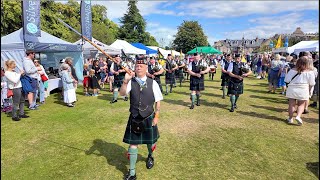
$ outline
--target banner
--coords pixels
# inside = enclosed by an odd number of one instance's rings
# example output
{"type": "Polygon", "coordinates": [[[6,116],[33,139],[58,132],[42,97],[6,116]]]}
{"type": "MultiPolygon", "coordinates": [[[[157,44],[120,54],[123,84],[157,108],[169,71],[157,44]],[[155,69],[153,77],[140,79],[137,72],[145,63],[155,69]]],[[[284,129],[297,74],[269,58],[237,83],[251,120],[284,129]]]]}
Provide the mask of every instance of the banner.
{"type": "Polygon", "coordinates": [[[275,47],[276,48],[280,48],[282,44],[281,34],[278,38],[277,43],[275,47]]]}
{"type": "Polygon", "coordinates": [[[41,36],[40,19],[40,0],[23,0],[22,4],[23,24],[23,32],[24,36],[35,37],[39,37],[41,36]]]}
{"type": "Polygon", "coordinates": [[[288,36],[286,36],[285,40],[284,47],[288,47],[289,41],[288,36]]]}
{"type": "Polygon", "coordinates": [[[92,40],[92,19],[91,4],[91,0],[81,0],[81,8],[80,6],[81,15],[80,13],[81,19],[81,31],[82,35],[89,39],[91,42],[92,40]]]}

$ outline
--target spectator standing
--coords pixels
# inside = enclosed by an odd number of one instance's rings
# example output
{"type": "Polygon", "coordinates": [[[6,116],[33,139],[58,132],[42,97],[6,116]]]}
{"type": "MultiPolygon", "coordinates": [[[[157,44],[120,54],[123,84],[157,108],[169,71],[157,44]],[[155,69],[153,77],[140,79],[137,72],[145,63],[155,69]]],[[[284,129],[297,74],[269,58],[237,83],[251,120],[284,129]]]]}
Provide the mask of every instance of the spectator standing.
{"type": "Polygon", "coordinates": [[[70,67],[66,64],[65,63],[62,67],[62,76],[61,78],[63,86],[63,93],[64,101],[67,105],[69,107],[74,107],[74,103],[76,102],[76,96],[75,89],[74,85],[75,79],[72,78],[70,72],[69,74],[68,70],[70,67]]]}

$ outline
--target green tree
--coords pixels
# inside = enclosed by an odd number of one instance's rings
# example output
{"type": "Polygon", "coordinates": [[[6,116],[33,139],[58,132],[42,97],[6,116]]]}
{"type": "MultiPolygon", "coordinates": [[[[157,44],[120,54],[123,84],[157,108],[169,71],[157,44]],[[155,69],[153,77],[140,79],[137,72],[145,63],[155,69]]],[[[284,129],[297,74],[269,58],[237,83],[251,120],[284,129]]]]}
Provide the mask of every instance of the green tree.
{"type": "Polygon", "coordinates": [[[128,10],[126,14],[120,19],[121,24],[122,24],[119,29],[118,38],[124,40],[128,42],[138,42],[142,43],[146,45],[155,45],[157,46],[158,44],[153,36],[150,35],[150,33],[146,32],[146,22],[139,12],[139,10],[137,7],[137,0],[133,0],[128,2],[128,10]]]}
{"type": "Polygon", "coordinates": [[[185,21],[178,27],[178,31],[173,42],[173,48],[179,50],[181,49],[184,53],[189,51],[197,46],[207,46],[208,44],[207,36],[205,35],[201,26],[198,22],[199,21],[185,21]]]}
{"type": "Polygon", "coordinates": [[[3,36],[15,31],[21,28],[22,26],[22,16],[21,1],[5,1],[1,0],[1,36],[3,36]]]}

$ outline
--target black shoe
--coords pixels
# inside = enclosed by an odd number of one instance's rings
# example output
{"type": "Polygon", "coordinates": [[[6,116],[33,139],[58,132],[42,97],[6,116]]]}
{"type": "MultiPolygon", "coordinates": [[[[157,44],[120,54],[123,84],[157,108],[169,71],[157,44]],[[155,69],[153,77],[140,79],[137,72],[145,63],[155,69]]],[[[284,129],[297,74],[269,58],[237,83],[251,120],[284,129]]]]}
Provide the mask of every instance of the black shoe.
{"type": "Polygon", "coordinates": [[[222,99],[225,99],[225,96],[222,96],[222,99]]]}
{"type": "Polygon", "coordinates": [[[234,103],[234,108],[237,109],[237,105],[235,104],[234,103]]]}
{"type": "Polygon", "coordinates": [[[308,114],[309,112],[309,111],[305,109],[303,113],[301,114],[308,114]]]}
{"type": "Polygon", "coordinates": [[[190,107],[190,109],[194,109],[194,105],[192,104],[190,107]]]}
{"type": "Polygon", "coordinates": [[[168,93],[165,93],[165,95],[168,95],[168,93]]]}
{"type": "Polygon", "coordinates": [[[136,174],[133,176],[130,175],[130,169],[124,178],[124,180],[136,180],[137,179],[136,174]]]}
{"type": "Polygon", "coordinates": [[[317,107],[317,103],[313,102],[315,103],[313,103],[308,106],[313,107],[317,107]]]}
{"type": "Polygon", "coordinates": [[[28,116],[24,114],[23,115],[19,115],[19,118],[27,118],[31,116],[28,116]]]}
{"type": "Polygon", "coordinates": [[[109,103],[113,104],[111,103],[116,103],[117,101],[118,100],[113,100],[109,103]]]}
{"type": "Polygon", "coordinates": [[[18,117],[13,117],[12,120],[15,121],[20,121],[20,118],[18,117]]]}
{"type": "Polygon", "coordinates": [[[147,160],[146,165],[147,169],[151,169],[154,165],[154,158],[150,155],[149,154],[147,160]]]}
{"type": "Polygon", "coordinates": [[[124,101],[128,101],[128,97],[125,97],[124,101]]]}
{"type": "Polygon", "coordinates": [[[171,93],[172,93],[172,90],[168,91],[171,93]]]}
{"type": "Polygon", "coordinates": [[[234,107],[231,107],[232,108],[228,111],[233,112],[234,112],[234,107]]]}
{"type": "Polygon", "coordinates": [[[200,106],[200,101],[199,101],[195,104],[198,106],[200,106]]]}

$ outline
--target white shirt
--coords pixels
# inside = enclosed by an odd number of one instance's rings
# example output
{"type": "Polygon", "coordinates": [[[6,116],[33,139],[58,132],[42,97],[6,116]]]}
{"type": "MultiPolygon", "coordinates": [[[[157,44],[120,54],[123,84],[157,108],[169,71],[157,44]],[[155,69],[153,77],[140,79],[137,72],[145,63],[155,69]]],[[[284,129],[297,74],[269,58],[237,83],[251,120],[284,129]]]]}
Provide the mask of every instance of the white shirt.
{"type": "Polygon", "coordinates": [[[21,88],[22,86],[20,79],[21,75],[21,74],[11,71],[6,71],[5,74],[6,79],[7,77],[8,87],[10,89],[21,88]]]}
{"type": "Polygon", "coordinates": [[[233,62],[232,62],[230,63],[229,63],[227,71],[230,72],[234,71],[233,70],[233,62]]]}
{"type": "Polygon", "coordinates": [[[298,72],[294,69],[291,69],[285,77],[285,80],[283,80],[287,83],[294,84],[308,84],[310,86],[314,86],[315,84],[315,75],[314,71],[307,71],[303,72],[299,75],[297,75],[292,81],[292,79],[297,73],[298,72]]]}
{"type": "MultiPolygon", "coordinates": [[[[190,62],[188,66],[188,70],[192,71],[192,62],[190,62]]],[[[208,69],[208,65],[207,62],[203,60],[204,67],[205,65],[208,69]]],[[[197,66],[199,62],[200,64],[200,59],[197,63],[197,66]]]]}
{"type": "MultiPolygon", "coordinates": [[[[153,87],[152,87],[154,95],[155,101],[156,102],[161,101],[159,100],[163,100],[163,96],[159,87],[158,83],[154,80],[153,81],[153,87]]],[[[127,94],[131,91],[131,79],[128,83],[126,91],[126,95],[127,94]]],[[[147,76],[144,77],[140,79],[143,81],[146,81],[147,80],[147,76]]]]}

